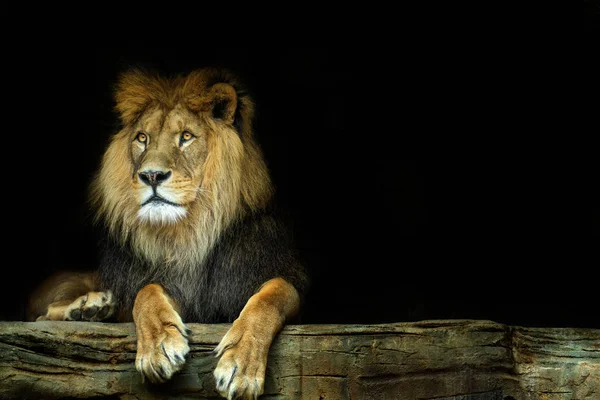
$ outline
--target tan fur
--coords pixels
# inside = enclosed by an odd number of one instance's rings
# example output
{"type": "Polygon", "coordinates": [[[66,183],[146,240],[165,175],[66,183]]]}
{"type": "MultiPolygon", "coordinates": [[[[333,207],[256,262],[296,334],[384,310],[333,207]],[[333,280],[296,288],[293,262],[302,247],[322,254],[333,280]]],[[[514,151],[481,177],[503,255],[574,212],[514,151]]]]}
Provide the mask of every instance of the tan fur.
{"type": "Polygon", "coordinates": [[[223,397],[235,398],[236,394],[246,398],[257,398],[263,391],[268,352],[273,339],[288,319],[296,315],[300,304],[298,293],[294,287],[281,278],[275,278],[265,283],[259,291],[251,297],[237,319],[215,350],[220,359],[214,373],[217,384],[217,389],[223,397]],[[220,384],[231,376],[229,384],[220,384]],[[232,375],[231,370],[237,371],[232,375]]]}
{"type": "Polygon", "coordinates": [[[97,275],[95,272],[83,273],[67,271],[62,271],[52,275],[41,284],[31,295],[27,309],[27,314],[26,319],[29,321],[35,321],[38,317],[47,313],[49,306],[55,309],[50,313],[56,317],[49,319],[60,320],[58,316],[61,311],[64,313],[64,307],[70,304],[77,298],[95,290],[98,286],[97,275]]]}
{"type": "Polygon", "coordinates": [[[124,241],[131,239],[139,256],[156,265],[179,263],[192,266],[199,265],[220,234],[232,221],[243,216],[245,212],[264,206],[272,194],[270,179],[261,152],[252,139],[251,118],[254,106],[246,97],[242,99],[243,126],[241,134],[245,141],[243,146],[239,135],[230,124],[238,100],[234,89],[229,84],[219,83],[207,88],[207,80],[215,71],[208,69],[193,72],[186,77],[178,77],[171,80],[147,76],[137,70],[123,75],[118,85],[116,109],[120,112],[124,127],[113,139],[105,154],[100,171],[93,184],[91,200],[98,212],[98,219],[103,218],[111,231],[124,241]],[[180,127],[175,121],[192,126],[201,134],[206,144],[206,157],[201,165],[174,165],[170,154],[157,152],[152,154],[152,160],[146,162],[173,168],[174,177],[172,185],[177,185],[180,192],[188,194],[183,197],[189,217],[176,225],[156,226],[139,223],[136,214],[139,208],[139,200],[135,195],[135,189],[140,184],[130,163],[133,140],[138,131],[150,132],[149,147],[161,126],[166,137],[180,127]],[[210,118],[209,109],[214,99],[231,98],[225,121],[210,118]],[[163,126],[166,117],[171,118],[171,126],[163,126]]]}
{"type": "Polygon", "coordinates": [[[30,321],[49,320],[74,320],[99,321],[111,317],[115,311],[115,300],[110,292],[101,292],[95,291],[99,285],[97,273],[93,272],[86,273],[63,271],[51,276],[37,288],[31,297],[27,309],[26,319],[30,321]]]}
{"type": "MultiPolygon", "coordinates": [[[[189,76],[166,79],[134,71],[122,75],[115,96],[123,127],[112,139],[103,157],[101,167],[92,184],[90,201],[97,212],[97,221],[103,221],[111,234],[123,243],[130,243],[137,257],[146,261],[152,269],[185,276],[186,272],[201,265],[214,243],[230,224],[250,212],[264,207],[272,196],[271,182],[260,149],[254,141],[251,124],[254,106],[247,96],[237,97],[235,78],[207,69],[192,72],[189,76]],[[147,185],[140,181],[138,172],[145,170],[169,171],[172,175],[159,189],[168,191],[180,207],[185,207],[186,215],[175,223],[157,224],[140,221],[138,214],[147,185]],[[173,145],[184,130],[190,130],[196,137],[184,146],[173,145]],[[221,118],[215,118],[212,114],[216,103],[224,105],[221,118]],[[233,127],[236,112],[240,114],[241,126],[233,127]],[[144,134],[142,143],[136,139],[140,132],[144,134]],[[178,264],[179,270],[169,269],[178,264]]],[[[221,358],[215,372],[218,390],[224,397],[256,398],[263,390],[267,356],[271,342],[287,320],[299,311],[299,295],[295,288],[283,279],[277,278],[266,282],[248,302],[215,351],[221,358]]],[[[136,367],[145,377],[156,382],[164,382],[181,368],[188,350],[187,330],[179,315],[179,308],[159,284],[149,284],[139,291],[134,302],[133,315],[138,340],[136,367]]],[[[71,307],[77,307],[96,287],[95,277],[63,275],[48,282],[33,300],[31,315],[45,315],[58,319],[71,307]]],[[[120,310],[119,320],[126,318],[127,310],[120,310]]]]}
{"type": "Polygon", "coordinates": [[[162,382],[168,379],[184,365],[185,356],[189,351],[187,339],[187,330],[176,310],[177,306],[164,291],[160,285],[150,284],[141,289],[136,298],[133,313],[137,339],[136,369],[153,382],[162,382]]]}

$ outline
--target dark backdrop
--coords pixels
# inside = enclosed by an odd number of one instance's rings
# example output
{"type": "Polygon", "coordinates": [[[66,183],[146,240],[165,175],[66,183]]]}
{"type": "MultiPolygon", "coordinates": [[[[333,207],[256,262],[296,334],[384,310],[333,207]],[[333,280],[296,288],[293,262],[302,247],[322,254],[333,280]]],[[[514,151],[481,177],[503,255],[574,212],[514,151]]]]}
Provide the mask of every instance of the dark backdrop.
{"type": "Polygon", "coordinates": [[[535,130],[535,124],[523,121],[536,105],[522,100],[529,95],[529,83],[535,73],[519,55],[485,41],[468,47],[438,40],[427,43],[403,40],[382,46],[350,45],[319,48],[258,47],[230,48],[197,44],[179,48],[135,42],[110,45],[78,42],[75,38],[43,38],[43,34],[34,41],[11,49],[3,94],[10,98],[10,111],[3,116],[7,144],[3,149],[5,255],[0,310],[1,319],[21,319],[26,292],[57,268],[92,268],[97,261],[96,236],[85,205],[85,192],[109,137],[116,127],[111,88],[119,72],[135,64],[167,73],[182,73],[207,65],[225,65],[245,79],[257,102],[256,131],[271,170],[279,202],[288,209],[299,251],[312,276],[313,284],[305,306],[303,323],[378,323],[440,318],[475,318],[531,326],[600,326],[599,318],[593,313],[594,287],[579,266],[555,262],[556,245],[546,239],[556,219],[538,185],[548,178],[547,166],[536,164],[536,153],[521,147],[526,136],[535,130]]]}

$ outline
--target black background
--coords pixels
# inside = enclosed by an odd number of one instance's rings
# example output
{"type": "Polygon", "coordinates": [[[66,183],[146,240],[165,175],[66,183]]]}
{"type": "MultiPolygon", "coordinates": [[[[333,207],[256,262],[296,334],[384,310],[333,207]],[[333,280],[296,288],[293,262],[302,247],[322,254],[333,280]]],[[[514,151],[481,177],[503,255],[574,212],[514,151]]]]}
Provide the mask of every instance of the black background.
{"type": "Polygon", "coordinates": [[[304,323],[372,323],[444,318],[477,318],[518,325],[600,327],[598,316],[594,313],[595,289],[589,270],[573,271],[578,267],[558,260],[561,244],[553,239],[559,210],[552,206],[542,186],[551,179],[551,166],[538,163],[536,152],[523,145],[536,126],[529,119],[537,104],[528,101],[538,71],[527,63],[524,50],[508,49],[501,43],[484,39],[463,44],[438,37],[434,40],[390,39],[379,47],[372,43],[348,43],[309,48],[278,46],[231,47],[198,43],[178,47],[139,39],[126,42],[80,41],[72,36],[39,36],[32,42],[18,45],[8,53],[10,72],[5,75],[5,95],[11,99],[11,112],[3,116],[9,145],[4,148],[3,189],[7,259],[3,267],[0,319],[21,319],[27,292],[54,270],[93,268],[97,261],[96,237],[85,202],[87,188],[110,136],[117,128],[111,88],[119,72],[137,65],[168,74],[183,73],[208,65],[228,67],[243,78],[257,102],[256,132],[273,176],[279,202],[288,209],[299,251],[313,278],[303,315],[304,323]]]}

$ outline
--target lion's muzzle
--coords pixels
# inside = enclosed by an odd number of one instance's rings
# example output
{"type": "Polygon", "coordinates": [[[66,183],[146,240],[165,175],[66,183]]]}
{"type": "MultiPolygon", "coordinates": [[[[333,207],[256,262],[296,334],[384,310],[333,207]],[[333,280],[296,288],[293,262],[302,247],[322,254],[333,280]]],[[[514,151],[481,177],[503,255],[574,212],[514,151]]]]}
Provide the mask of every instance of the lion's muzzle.
{"type": "Polygon", "coordinates": [[[143,185],[146,198],[141,204],[141,208],[138,212],[138,217],[141,221],[153,224],[169,224],[177,222],[186,216],[186,209],[170,198],[169,189],[158,189],[162,184],[166,184],[172,176],[172,171],[167,171],[153,170],[148,169],[138,173],[138,178],[145,186],[143,185]]]}

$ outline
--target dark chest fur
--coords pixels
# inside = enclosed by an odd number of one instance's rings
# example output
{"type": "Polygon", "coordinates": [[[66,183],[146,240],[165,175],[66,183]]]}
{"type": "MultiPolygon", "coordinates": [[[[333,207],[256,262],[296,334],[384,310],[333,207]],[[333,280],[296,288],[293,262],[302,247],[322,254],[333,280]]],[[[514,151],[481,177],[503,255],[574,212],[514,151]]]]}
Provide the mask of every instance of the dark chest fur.
{"type": "Polygon", "coordinates": [[[232,321],[237,317],[249,298],[257,291],[264,282],[276,277],[282,277],[295,286],[301,295],[306,289],[308,279],[304,270],[296,258],[288,234],[280,222],[272,215],[254,215],[234,224],[224,232],[213,247],[203,263],[192,268],[180,268],[176,265],[153,268],[135,256],[129,247],[117,245],[111,238],[106,240],[100,267],[100,275],[105,289],[112,290],[117,299],[119,308],[124,311],[126,318],[131,318],[131,311],[136,295],[141,288],[150,283],[160,283],[181,307],[182,318],[187,322],[215,323],[232,321]]]}

